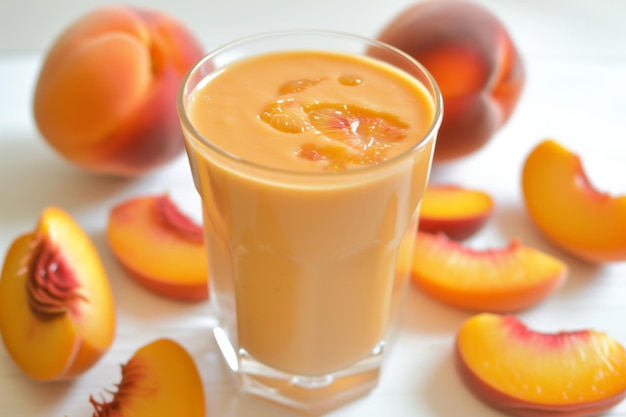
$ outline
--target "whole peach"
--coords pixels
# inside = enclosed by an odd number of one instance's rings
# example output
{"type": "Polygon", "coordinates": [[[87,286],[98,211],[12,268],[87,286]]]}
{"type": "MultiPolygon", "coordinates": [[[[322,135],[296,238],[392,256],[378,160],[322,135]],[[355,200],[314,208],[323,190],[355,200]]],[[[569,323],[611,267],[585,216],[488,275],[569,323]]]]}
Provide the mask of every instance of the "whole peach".
{"type": "Polygon", "coordinates": [[[382,41],[397,47],[421,62],[433,76],[439,85],[444,100],[444,115],[435,150],[435,162],[456,159],[472,153],[483,147],[500,127],[507,121],[515,108],[525,82],[525,69],[520,55],[502,22],[490,12],[481,6],[467,1],[449,0],[431,0],[417,3],[402,12],[383,29],[378,38],[382,41]]]}
{"type": "Polygon", "coordinates": [[[184,148],[182,134],[177,117],[175,99],[180,81],[189,68],[203,55],[203,49],[191,32],[179,22],[162,12],[125,6],[99,8],[79,19],[67,28],[53,44],[46,56],[39,74],[34,94],[34,118],[41,135],[57,151],[68,160],[90,171],[107,174],[131,177],[143,174],[164,164],[180,154],[184,148]]]}

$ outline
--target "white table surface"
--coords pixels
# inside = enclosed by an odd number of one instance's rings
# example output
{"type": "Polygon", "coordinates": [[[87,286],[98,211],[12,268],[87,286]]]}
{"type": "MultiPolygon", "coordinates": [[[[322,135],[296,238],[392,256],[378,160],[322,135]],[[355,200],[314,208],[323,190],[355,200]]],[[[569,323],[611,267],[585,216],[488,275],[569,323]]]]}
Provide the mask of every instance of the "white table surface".
{"type": "MultiPolygon", "coordinates": [[[[533,329],[549,331],[589,328],[604,331],[626,345],[626,263],[592,266],[571,257],[546,241],[532,225],[522,205],[520,174],[523,160],[533,146],[550,136],[580,155],[590,180],[602,191],[626,195],[626,2],[619,0],[483,0],[506,23],[526,62],[528,76],[522,99],[512,119],[483,150],[462,160],[434,168],[431,179],[485,190],[495,198],[496,209],[485,229],[466,243],[478,248],[503,246],[514,238],[564,259],[572,270],[565,286],[538,306],[518,314],[533,329]]],[[[133,181],[89,176],[64,161],[45,144],[35,129],[31,112],[32,91],[44,49],[12,50],[10,36],[21,36],[2,33],[5,49],[0,49],[0,255],[3,260],[10,244],[19,234],[32,230],[41,211],[46,205],[58,205],[72,214],[93,239],[106,265],[117,301],[118,327],[115,342],[102,361],[74,382],[38,383],[22,375],[0,343],[0,416],[13,417],[86,416],[92,413],[88,395],[100,395],[120,380],[119,364],[125,363],[136,349],[155,338],[167,336],[178,340],[195,358],[205,385],[207,417],[287,417],[289,415],[252,398],[239,396],[224,367],[209,332],[213,323],[207,304],[172,303],[139,287],[115,261],[104,238],[107,215],[112,206],[130,197],[169,190],[182,209],[197,217],[199,207],[184,155],[163,169],[133,181]]],[[[328,415],[333,417],[396,416],[493,417],[502,415],[479,402],[464,388],[453,367],[452,349],[455,331],[472,314],[442,306],[411,287],[395,343],[386,363],[379,386],[367,396],[328,415]]],[[[360,0],[311,2],[238,0],[210,8],[209,3],[167,1],[153,3],[188,20],[208,49],[230,39],[263,30],[310,26],[343,30],[374,37],[390,18],[412,2],[399,0],[362,2],[360,0]]],[[[50,14],[54,27],[95,2],[70,3],[50,14]]],[[[30,27],[41,39],[53,39],[56,33],[37,32],[36,22],[45,20],[45,9],[35,11],[30,27]]],[[[626,416],[626,402],[607,413],[608,416],[626,416]]],[[[0,6],[19,17],[18,4],[0,6]]]]}

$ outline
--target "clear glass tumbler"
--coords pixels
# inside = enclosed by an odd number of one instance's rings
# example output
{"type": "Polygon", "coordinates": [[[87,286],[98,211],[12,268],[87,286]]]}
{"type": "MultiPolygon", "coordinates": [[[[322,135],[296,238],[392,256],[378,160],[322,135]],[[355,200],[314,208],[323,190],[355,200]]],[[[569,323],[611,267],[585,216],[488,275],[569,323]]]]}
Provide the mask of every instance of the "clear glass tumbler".
{"type": "MultiPolygon", "coordinates": [[[[194,182],[203,202],[203,218],[209,260],[211,299],[219,322],[213,333],[226,362],[242,390],[302,414],[319,415],[361,396],[376,385],[385,349],[405,292],[421,197],[428,180],[435,141],[442,115],[442,101],[436,82],[418,62],[390,46],[358,36],[327,31],[292,31],[261,34],[234,42],[210,52],[185,76],[177,102],[194,182]],[[260,136],[235,129],[253,123],[263,124],[261,108],[246,113],[253,84],[265,79],[259,66],[259,74],[208,94],[201,91],[243,60],[275,53],[297,54],[309,51],[363,58],[362,65],[379,66],[416,92],[416,102],[427,103],[398,122],[401,130],[417,122],[423,125],[413,136],[397,136],[406,148],[391,157],[379,157],[395,144],[383,143],[371,160],[348,159],[347,167],[330,169],[324,160],[332,160],[334,154],[301,149],[298,155],[322,160],[317,170],[304,170],[243,156],[225,146],[239,137],[249,141],[254,150],[269,146],[260,136]],[[197,100],[214,100],[227,95],[230,104],[211,110],[225,113],[205,121],[197,100]],[[231,127],[222,126],[231,119],[231,127]]],[[[396,132],[385,123],[395,123],[395,109],[369,109],[362,103],[326,103],[327,95],[345,88],[364,88],[369,79],[353,69],[343,74],[341,68],[336,79],[325,73],[318,77],[291,75],[285,81],[291,88],[289,97],[299,97],[301,89],[315,95],[315,84],[325,88],[324,99],[301,106],[319,116],[329,109],[349,122],[349,134],[364,135],[378,144],[378,129],[396,132]]],[[[330,149],[344,149],[352,146],[329,137],[330,149]]],[[[296,134],[279,130],[275,133],[288,143],[296,134]]],[[[367,103],[374,108],[378,98],[372,95],[367,103]]],[[[383,101],[398,99],[390,90],[383,101]]],[[[411,96],[399,106],[410,108],[411,96]]]]}

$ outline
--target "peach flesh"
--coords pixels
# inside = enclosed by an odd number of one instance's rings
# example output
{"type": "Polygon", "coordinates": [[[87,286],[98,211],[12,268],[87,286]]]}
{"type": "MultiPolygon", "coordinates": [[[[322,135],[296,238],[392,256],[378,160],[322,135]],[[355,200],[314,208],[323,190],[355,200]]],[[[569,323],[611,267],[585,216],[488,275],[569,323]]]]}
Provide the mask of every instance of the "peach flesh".
{"type": "Polygon", "coordinates": [[[122,366],[122,381],[118,384],[111,401],[100,401],[91,396],[90,401],[94,408],[94,417],[168,417],[172,416],[205,417],[205,402],[202,381],[194,360],[182,346],[173,340],[164,338],[153,341],[137,350],[130,360],[122,366]]]}
{"type": "Polygon", "coordinates": [[[551,416],[582,417],[597,415],[606,411],[621,402],[626,395],[626,352],[620,344],[603,333],[587,330],[550,333],[539,333],[528,328],[513,316],[499,316],[492,314],[480,314],[467,320],[458,332],[455,347],[456,365],[462,379],[469,389],[484,402],[513,416],[526,417],[547,417],[551,416]]]}
{"type": "Polygon", "coordinates": [[[200,301],[208,299],[208,269],[203,229],[180,211],[166,194],[155,196],[146,196],[134,198],[117,205],[111,210],[107,230],[107,237],[109,245],[119,261],[126,267],[140,284],[158,294],[172,299],[184,301],[200,301]]]}
{"type": "Polygon", "coordinates": [[[514,241],[504,248],[477,250],[442,236],[419,232],[415,243],[412,272],[412,280],[415,285],[430,296],[446,304],[459,308],[472,311],[511,312],[526,309],[538,303],[560,288],[566,279],[568,272],[567,266],[557,259],[514,241]]]}
{"type": "Polygon", "coordinates": [[[96,250],[89,238],[68,214],[58,208],[50,207],[43,211],[35,231],[21,236],[14,241],[7,254],[0,283],[0,329],[5,346],[17,365],[28,375],[37,380],[45,381],[74,378],[94,365],[111,345],[115,332],[115,313],[113,297],[104,268],[96,250]]]}
{"type": "Polygon", "coordinates": [[[589,181],[584,170],[580,157],[553,140],[545,140],[537,145],[529,154],[525,160],[522,172],[522,188],[525,204],[531,218],[542,233],[558,246],[580,258],[593,263],[613,262],[626,260],[626,195],[614,196],[597,191],[589,181]]]}
{"type": "Polygon", "coordinates": [[[433,184],[428,186],[422,200],[420,214],[419,231],[431,233],[442,233],[455,240],[464,240],[478,232],[484,225],[492,213],[494,205],[492,198],[486,193],[479,190],[470,189],[454,185],[433,184]]]}

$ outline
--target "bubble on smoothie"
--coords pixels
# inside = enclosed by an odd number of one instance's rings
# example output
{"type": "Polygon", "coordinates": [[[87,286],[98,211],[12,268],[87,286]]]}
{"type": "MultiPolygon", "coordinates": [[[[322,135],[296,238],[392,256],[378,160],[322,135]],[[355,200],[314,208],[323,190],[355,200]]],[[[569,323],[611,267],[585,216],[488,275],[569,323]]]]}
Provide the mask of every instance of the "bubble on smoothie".
{"type": "Polygon", "coordinates": [[[293,93],[297,93],[303,91],[307,88],[315,85],[324,79],[323,78],[317,79],[311,79],[306,78],[302,79],[297,79],[288,81],[283,84],[279,87],[278,93],[281,95],[293,93]]]}
{"type": "Polygon", "coordinates": [[[339,75],[338,82],[341,84],[347,86],[356,86],[360,85],[363,81],[362,78],[357,75],[351,74],[345,74],[340,76],[339,75]]]}
{"type": "Polygon", "coordinates": [[[302,106],[296,101],[292,99],[287,100],[279,100],[270,103],[264,107],[259,115],[259,118],[274,128],[285,133],[303,133],[311,127],[308,116],[302,106]]]}

